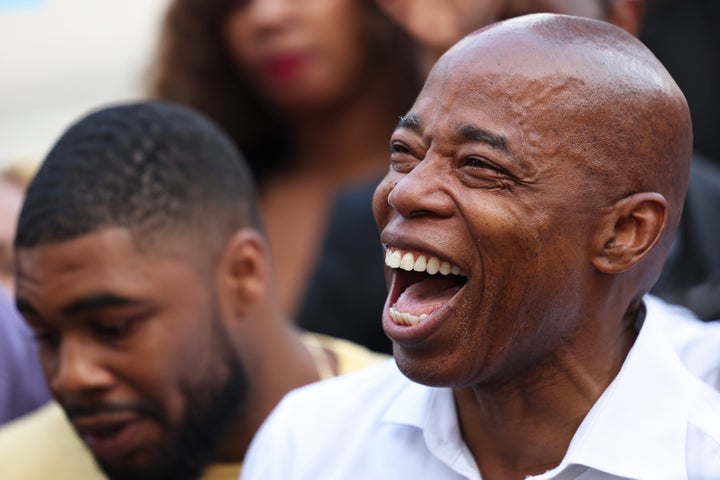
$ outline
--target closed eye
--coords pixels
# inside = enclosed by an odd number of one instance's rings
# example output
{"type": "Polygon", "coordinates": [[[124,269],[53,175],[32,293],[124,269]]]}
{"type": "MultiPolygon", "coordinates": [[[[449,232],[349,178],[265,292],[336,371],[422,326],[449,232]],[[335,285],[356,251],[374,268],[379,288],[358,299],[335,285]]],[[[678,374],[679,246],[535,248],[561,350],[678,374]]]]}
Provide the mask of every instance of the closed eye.
{"type": "Polygon", "coordinates": [[[115,320],[93,323],[92,328],[95,335],[99,338],[110,341],[119,340],[129,335],[133,332],[134,328],[133,328],[139,318],[135,317],[129,317],[115,320]]]}
{"type": "Polygon", "coordinates": [[[400,142],[395,141],[397,142],[392,142],[390,146],[390,153],[391,155],[396,154],[411,154],[410,150],[407,146],[400,142]]]}
{"type": "Polygon", "coordinates": [[[490,170],[496,173],[503,175],[508,175],[508,172],[486,159],[482,157],[473,156],[471,157],[467,157],[465,161],[465,165],[473,168],[490,170]]]}
{"type": "Polygon", "coordinates": [[[60,338],[58,334],[54,332],[47,330],[38,329],[34,329],[33,334],[34,338],[36,342],[40,348],[54,348],[58,346],[60,342],[60,338]]]}
{"type": "Polygon", "coordinates": [[[390,154],[391,168],[397,172],[406,174],[410,172],[421,160],[415,152],[404,143],[396,140],[391,143],[390,148],[390,154]]]}

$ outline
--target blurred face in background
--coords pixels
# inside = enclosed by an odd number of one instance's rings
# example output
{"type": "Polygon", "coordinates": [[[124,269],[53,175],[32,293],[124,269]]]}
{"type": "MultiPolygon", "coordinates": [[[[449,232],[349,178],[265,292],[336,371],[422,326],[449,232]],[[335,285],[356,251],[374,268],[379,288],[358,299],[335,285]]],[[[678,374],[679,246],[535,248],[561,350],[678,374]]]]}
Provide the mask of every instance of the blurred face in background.
{"type": "Polygon", "coordinates": [[[352,95],[363,80],[366,50],[363,34],[363,15],[361,2],[357,0],[245,0],[230,13],[224,26],[224,36],[231,55],[259,92],[272,105],[282,112],[290,114],[307,109],[325,109],[352,95]]]}
{"type": "Polygon", "coordinates": [[[505,18],[534,13],[554,13],[586,17],[590,18],[603,19],[606,17],[605,6],[605,2],[601,0],[507,0],[507,9],[504,13],[505,18]]]}

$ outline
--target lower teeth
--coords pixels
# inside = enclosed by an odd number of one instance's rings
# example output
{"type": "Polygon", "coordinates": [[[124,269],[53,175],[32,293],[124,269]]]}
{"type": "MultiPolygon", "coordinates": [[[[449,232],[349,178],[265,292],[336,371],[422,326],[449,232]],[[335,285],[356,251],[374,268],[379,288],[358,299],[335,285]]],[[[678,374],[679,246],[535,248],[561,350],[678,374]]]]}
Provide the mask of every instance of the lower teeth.
{"type": "Polygon", "coordinates": [[[419,323],[429,316],[426,314],[422,314],[418,316],[403,312],[399,312],[398,310],[393,307],[390,307],[389,312],[391,317],[396,324],[405,325],[415,325],[419,323]]]}

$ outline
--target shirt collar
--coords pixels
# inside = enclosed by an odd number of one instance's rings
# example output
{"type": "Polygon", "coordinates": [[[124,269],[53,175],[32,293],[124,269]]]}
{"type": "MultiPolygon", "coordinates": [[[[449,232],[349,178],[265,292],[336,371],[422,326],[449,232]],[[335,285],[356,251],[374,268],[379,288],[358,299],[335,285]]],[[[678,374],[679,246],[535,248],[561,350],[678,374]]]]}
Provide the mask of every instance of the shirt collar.
{"type": "Polygon", "coordinates": [[[631,478],[685,478],[686,472],[685,450],[689,408],[695,385],[666,338],[658,319],[659,313],[654,305],[648,305],[645,319],[640,321],[638,336],[617,376],[593,406],[574,435],[565,457],[560,466],[548,473],[555,473],[570,465],[582,465],[617,476],[631,478]]]}
{"type": "Polygon", "coordinates": [[[441,388],[429,387],[412,382],[403,376],[403,380],[407,383],[386,411],[383,417],[384,422],[416,427],[422,434],[426,446],[429,452],[453,470],[466,478],[472,479],[479,478],[478,469],[470,452],[461,437],[452,390],[448,388],[441,388]]]}
{"type": "MultiPolygon", "coordinates": [[[[565,457],[558,467],[536,478],[550,478],[571,465],[581,465],[622,477],[633,478],[684,478],[686,472],[685,449],[689,408],[694,384],[666,338],[656,317],[663,314],[657,310],[657,305],[651,303],[646,306],[647,316],[639,322],[639,334],[619,373],[591,409],[574,435],[565,457]]],[[[458,451],[465,449],[459,430],[452,390],[445,388],[432,388],[409,381],[383,416],[385,422],[409,425],[422,430],[429,447],[434,444],[455,446],[458,451]]]]}
{"type": "Polygon", "coordinates": [[[407,383],[387,410],[383,418],[384,422],[411,425],[424,431],[428,431],[446,441],[451,440],[453,436],[458,436],[457,420],[452,390],[448,388],[437,388],[429,387],[407,380],[407,383]]]}

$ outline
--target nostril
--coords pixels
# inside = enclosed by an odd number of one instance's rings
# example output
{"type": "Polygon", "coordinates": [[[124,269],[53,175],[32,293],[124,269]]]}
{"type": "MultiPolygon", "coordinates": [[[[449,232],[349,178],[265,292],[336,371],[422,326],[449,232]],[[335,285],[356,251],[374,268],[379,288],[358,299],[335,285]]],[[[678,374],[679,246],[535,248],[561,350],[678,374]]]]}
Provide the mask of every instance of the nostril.
{"type": "Polygon", "coordinates": [[[453,202],[451,197],[446,191],[443,186],[434,179],[423,177],[413,178],[406,176],[393,187],[388,196],[388,204],[403,217],[412,218],[423,216],[436,216],[445,217],[453,214],[453,202]]]}
{"type": "Polygon", "coordinates": [[[72,395],[84,392],[107,388],[114,383],[113,376],[100,359],[91,349],[85,348],[80,340],[72,341],[64,340],[60,346],[54,369],[49,379],[52,390],[62,395],[72,395]]]}

